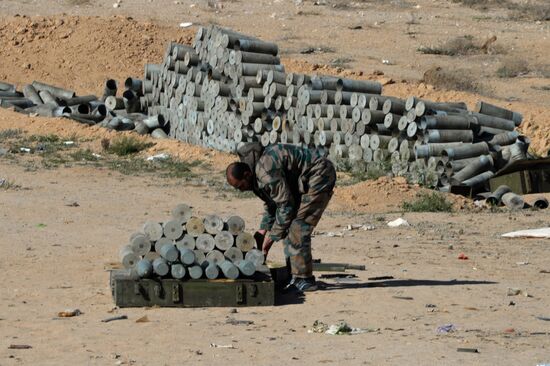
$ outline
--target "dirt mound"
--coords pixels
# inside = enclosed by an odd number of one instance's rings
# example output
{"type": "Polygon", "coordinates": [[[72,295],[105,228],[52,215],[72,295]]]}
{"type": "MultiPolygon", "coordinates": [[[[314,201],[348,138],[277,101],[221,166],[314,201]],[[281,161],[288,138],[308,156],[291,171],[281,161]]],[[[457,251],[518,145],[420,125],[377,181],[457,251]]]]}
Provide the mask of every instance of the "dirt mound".
{"type": "Polygon", "coordinates": [[[140,156],[148,156],[165,153],[186,161],[193,161],[198,160],[208,163],[213,169],[215,174],[222,170],[231,162],[235,160],[234,156],[210,149],[184,143],[175,139],[158,140],[148,136],[139,136],[132,132],[119,132],[96,126],[89,126],[81,124],[69,119],[56,118],[31,117],[8,110],[2,110],[0,114],[0,131],[8,129],[20,129],[25,133],[31,135],[48,135],[52,134],[64,139],[76,139],[87,142],[85,146],[100,154],[102,150],[101,139],[111,139],[124,134],[133,136],[143,141],[155,143],[152,147],[140,152],[140,156]]]}
{"type": "MultiPolygon", "coordinates": [[[[115,16],[106,18],[73,16],[49,17],[37,17],[17,16],[3,18],[0,22],[0,41],[3,46],[0,68],[0,79],[20,85],[38,80],[75,90],[79,94],[102,94],[105,79],[112,78],[121,81],[129,76],[142,77],[144,64],[161,62],[166,44],[170,41],[190,43],[195,33],[194,29],[184,29],[134,20],[130,17],[115,16]]],[[[384,94],[405,98],[412,95],[437,101],[465,101],[471,108],[479,98],[517,111],[524,115],[524,121],[520,128],[523,133],[531,138],[533,151],[544,156],[550,149],[550,109],[538,105],[521,102],[505,102],[464,92],[437,90],[432,86],[421,83],[396,82],[377,70],[367,75],[361,71],[347,70],[320,64],[313,64],[306,61],[282,58],[288,72],[314,73],[380,81],[384,86],[384,94]]]]}
{"type": "Polygon", "coordinates": [[[102,94],[105,79],[112,78],[121,81],[128,77],[143,77],[145,63],[160,63],[166,46],[169,41],[189,43],[195,31],[136,21],[129,17],[116,16],[107,18],[66,16],[56,17],[35,17],[19,16],[0,19],[0,42],[2,46],[2,61],[0,65],[0,80],[4,80],[21,86],[34,80],[38,80],[74,90],[79,94],[102,94]]]}
{"type": "MultiPolygon", "coordinates": [[[[409,185],[404,177],[381,177],[375,180],[364,181],[353,185],[337,187],[335,193],[332,203],[333,207],[345,211],[350,211],[359,213],[376,212],[401,211],[403,203],[409,201],[413,200],[423,193],[428,193],[432,191],[415,185],[409,185]]],[[[473,208],[472,201],[464,197],[452,194],[446,194],[445,197],[453,204],[453,209],[458,210],[469,208],[473,208]]]]}
{"type": "Polygon", "coordinates": [[[363,212],[374,212],[395,211],[400,209],[402,202],[412,199],[421,189],[416,186],[409,186],[404,177],[392,178],[382,177],[375,180],[371,180],[348,186],[336,187],[335,194],[332,202],[332,206],[344,211],[363,212]]]}

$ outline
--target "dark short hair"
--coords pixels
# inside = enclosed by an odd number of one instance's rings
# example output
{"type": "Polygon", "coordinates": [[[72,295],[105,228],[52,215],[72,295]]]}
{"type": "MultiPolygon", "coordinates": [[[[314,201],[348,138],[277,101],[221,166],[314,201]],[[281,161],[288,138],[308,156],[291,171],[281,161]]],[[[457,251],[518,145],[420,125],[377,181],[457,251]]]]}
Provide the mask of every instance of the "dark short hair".
{"type": "Polygon", "coordinates": [[[226,175],[227,177],[231,176],[236,179],[240,180],[244,179],[244,174],[247,172],[251,172],[251,170],[247,163],[239,162],[234,162],[230,164],[229,164],[226,170],[226,175]]]}

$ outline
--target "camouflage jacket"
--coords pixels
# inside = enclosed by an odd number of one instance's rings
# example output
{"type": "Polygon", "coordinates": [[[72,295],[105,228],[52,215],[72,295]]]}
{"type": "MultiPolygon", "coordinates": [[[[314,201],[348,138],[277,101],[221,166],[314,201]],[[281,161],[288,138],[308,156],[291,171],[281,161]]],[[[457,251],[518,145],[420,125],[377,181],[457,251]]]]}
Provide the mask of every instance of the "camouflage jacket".
{"type": "Polygon", "coordinates": [[[315,163],[321,158],[320,154],[309,149],[287,144],[279,144],[266,147],[263,151],[259,145],[246,144],[238,152],[242,161],[250,166],[255,175],[255,180],[253,190],[256,195],[265,202],[264,213],[259,229],[270,230],[270,237],[275,241],[285,238],[289,227],[296,214],[300,203],[301,195],[319,187],[310,187],[309,177],[315,172],[315,163]]]}

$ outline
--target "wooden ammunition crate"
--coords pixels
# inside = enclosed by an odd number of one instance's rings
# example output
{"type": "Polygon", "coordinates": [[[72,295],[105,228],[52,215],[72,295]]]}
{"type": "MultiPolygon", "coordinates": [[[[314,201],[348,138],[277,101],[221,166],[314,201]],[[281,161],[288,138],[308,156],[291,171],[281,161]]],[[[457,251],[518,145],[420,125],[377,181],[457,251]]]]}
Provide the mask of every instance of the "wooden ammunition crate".
{"type": "Polygon", "coordinates": [[[257,306],[273,306],[275,301],[275,286],[270,275],[259,272],[249,279],[226,280],[228,279],[210,280],[205,279],[193,280],[161,279],[145,279],[135,278],[123,270],[112,270],[110,279],[112,293],[116,306],[123,307],[148,307],[152,306],[169,307],[234,307],[257,306]]]}

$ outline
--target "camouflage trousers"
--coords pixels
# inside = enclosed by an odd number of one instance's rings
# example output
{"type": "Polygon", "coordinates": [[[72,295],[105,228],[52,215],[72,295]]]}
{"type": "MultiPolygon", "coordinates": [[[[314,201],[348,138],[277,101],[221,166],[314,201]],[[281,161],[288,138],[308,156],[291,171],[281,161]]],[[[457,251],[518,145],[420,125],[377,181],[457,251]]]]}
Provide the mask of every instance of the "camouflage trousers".
{"type": "Polygon", "coordinates": [[[323,159],[312,168],[312,174],[309,179],[307,192],[301,195],[301,201],[296,216],[291,223],[287,236],[284,241],[284,245],[285,255],[290,263],[291,272],[294,277],[308,277],[312,276],[311,234],[318,223],[332,196],[334,187],[336,182],[336,173],[333,165],[328,159],[323,159]]]}

